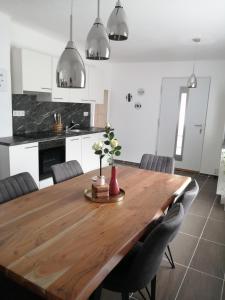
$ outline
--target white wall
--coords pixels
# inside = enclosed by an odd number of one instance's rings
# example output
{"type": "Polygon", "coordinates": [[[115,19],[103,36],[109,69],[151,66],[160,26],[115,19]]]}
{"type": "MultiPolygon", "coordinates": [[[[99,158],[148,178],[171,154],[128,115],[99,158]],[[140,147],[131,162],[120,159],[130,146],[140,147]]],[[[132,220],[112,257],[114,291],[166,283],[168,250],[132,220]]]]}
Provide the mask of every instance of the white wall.
{"type": "MultiPolygon", "coordinates": [[[[120,140],[123,147],[123,152],[121,159],[135,162],[139,162],[143,153],[155,153],[156,147],[157,127],[160,105],[160,100],[161,82],[163,77],[188,77],[192,70],[192,62],[166,62],[162,63],[123,63],[114,64],[112,70],[112,86],[111,107],[110,120],[120,140]],[[128,92],[132,93],[134,98],[132,103],[127,103],[125,97],[128,92]],[[143,108],[138,111],[134,109],[134,101],[141,102],[143,108]],[[146,93],[142,96],[137,96],[137,88],[144,88],[146,93]]],[[[201,61],[197,63],[196,70],[198,76],[208,76],[212,78],[209,100],[209,104],[206,124],[201,171],[202,173],[214,174],[219,164],[220,150],[224,131],[225,109],[225,78],[224,74],[225,66],[225,61],[201,61]]]]}
{"type": "Polygon", "coordinates": [[[0,92],[0,137],[4,137],[13,135],[12,134],[12,119],[11,96],[11,88],[10,65],[10,21],[9,17],[1,13],[0,14],[0,68],[6,70],[7,78],[7,88],[6,92],[0,92]]]}

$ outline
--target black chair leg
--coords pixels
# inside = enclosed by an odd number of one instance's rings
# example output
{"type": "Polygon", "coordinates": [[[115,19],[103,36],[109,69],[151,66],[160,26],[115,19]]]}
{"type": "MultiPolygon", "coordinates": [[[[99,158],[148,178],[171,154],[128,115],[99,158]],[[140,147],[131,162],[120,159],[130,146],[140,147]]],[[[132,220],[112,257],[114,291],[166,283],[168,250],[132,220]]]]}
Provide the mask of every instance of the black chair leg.
{"type": "Polygon", "coordinates": [[[141,290],[138,290],[139,293],[144,300],[146,300],[145,296],[144,295],[141,290]]]}
{"type": "Polygon", "coordinates": [[[156,298],[156,276],[152,279],[151,284],[151,300],[155,300],[156,298]]]}
{"type": "Polygon", "coordinates": [[[122,300],[129,300],[129,293],[125,292],[123,293],[122,294],[122,300]]]}
{"type": "Polygon", "coordinates": [[[149,298],[149,300],[151,300],[151,295],[149,290],[147,286],[145,287],[147,288],[145,288],[149,298]]]}
{"type": "Polygon", "coordinates": [[[171,265],[172,269],[175,269],[175,265],[173,259],[169,245],[167,245],[167,250],[168,248],[169,257],[165,251],[165,254],[168,260],[171,265]]]}

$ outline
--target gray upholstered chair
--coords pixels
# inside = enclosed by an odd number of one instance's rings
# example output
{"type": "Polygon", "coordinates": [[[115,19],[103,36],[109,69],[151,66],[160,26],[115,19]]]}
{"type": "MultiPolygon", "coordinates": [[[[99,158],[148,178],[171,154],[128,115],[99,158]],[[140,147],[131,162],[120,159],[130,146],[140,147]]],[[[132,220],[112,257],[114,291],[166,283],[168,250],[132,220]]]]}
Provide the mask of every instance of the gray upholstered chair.
{"type": "Polygon", "coordinates": [[[7,178],[0,181],[0,204],[1,204],[19,197],[33,192],[38,190],[38,188],[33,178],[29,173],[25,172],[26,173],[21,173],[7,178]]]}
{"type": "Polygon", "coordinates": [[[79,176],[83,174],[83,171],[78,161],[74,160],[72,161],[67,162],[60,164],[59,164],[52,166],[53,178],[54,183],[56,184],[73,178],[79,176]]]}
{"type": "MultiPolygon", "coordinates": [[[[184,209],[184,215],[186,215],[191,206],[193,202],[196,198],[199,192],[199,188],[198,184],[196,180],[192,180],[182,193],[176,198],[176,202],[172,205],[170,209],[175,205],[178,203],[181,203],[184,209]]],[[[172,268],[175,268],[174,260],[173,259],[169,245],[167,246],[168,254],[165,251],[165,254],[167,258],[170,263],[172,268]]],[[[172,241],[175,237],[175,235],[172,235],[170,241],[168,242],[172,242],[172,241]]]]}
{"type": "Polygon", "coordinates": [[[139,165],[139,168],[147,170],[169,173],[174,173],[175,160],[171,157],[160,156],[149,154],[144,154],[139,165]]]}
{"type": "MultiPolygon", "coordinates": [[[[172,209],[163,218],[161,222],[157,224],[149,234],[144,243],[138,242],[128,254],[112,271],[103,282],[100,288],[96,290],[96,294],[100,297],[99,290],[102,287],[122,294],[122,300],[129,300],[129,293],[139,291],[142,295],[141,289],[145,288],[150,298],[150,293],[147,286],[151,281],[151,300],[155,300],[156,288],[156,275],[163,257],[166,247],[172,235],[173,235],[178,231],[183,219],[184,214],[183,205],[179,203],[174,205],[172,209]]],[[[93,294],[91,299],[97,299],[93,294]]]]}

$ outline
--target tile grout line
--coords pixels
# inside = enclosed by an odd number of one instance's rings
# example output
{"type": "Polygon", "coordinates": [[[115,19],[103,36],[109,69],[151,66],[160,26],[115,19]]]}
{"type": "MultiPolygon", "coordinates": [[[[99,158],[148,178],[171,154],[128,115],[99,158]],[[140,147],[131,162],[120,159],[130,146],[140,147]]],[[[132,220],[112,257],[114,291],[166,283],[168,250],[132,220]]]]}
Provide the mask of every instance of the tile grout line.
{"type": "MultiPolygon", "coordinates": [[[[186,277],[188,270],[190,269],[191,263],[197,250],[199,244],[204,231],[208,220],[215,203],[215,202],[217,198],[217,194],[214,199],[213,203],[206,220],[200,236],[198,239],[198,241],[195,248],[190,260],[189,264],[188,265],[183,278],[179,287],[176,295],[175,300],[177,300],[179,293],[186,277]]],[[[204,184],[205,186],[205,183],[204,184]]]]}
{"type": "MultiPolygon", "coordinates": [[[[225,243],[222,243],[210,240],[202,237],[201,239],[206,241],[209,242],[222,246],[225,246],[225,243]]],[[[179,233],[185,235],[198,239],[199,237],[198,236],[187,233],[180,231],[179,232],[179,233]]]]}

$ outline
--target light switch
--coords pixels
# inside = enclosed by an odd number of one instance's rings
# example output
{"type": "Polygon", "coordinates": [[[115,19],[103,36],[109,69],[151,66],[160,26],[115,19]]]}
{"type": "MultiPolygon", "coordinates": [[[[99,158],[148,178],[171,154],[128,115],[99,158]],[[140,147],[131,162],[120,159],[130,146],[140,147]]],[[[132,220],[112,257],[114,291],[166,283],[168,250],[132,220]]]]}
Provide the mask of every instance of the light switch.
{"type": "Polygon", "coordinates": [[[84,112],[83,115],[85,117],[89,116],[89,112],[84,112]]]}
{"type": "Polygon", "coordinates": [[[21,110],[22,111],[17,110],[13,110],[13,116],[16,117],[24,117],[25,115],[25,111],[21,110]]]}
{"type": "Polygon", "coordinates": [[[6,81],[7,73],[5,69],[0,68],[0,92],[6,92],[7,90],[7,85],[6,81]]]}

